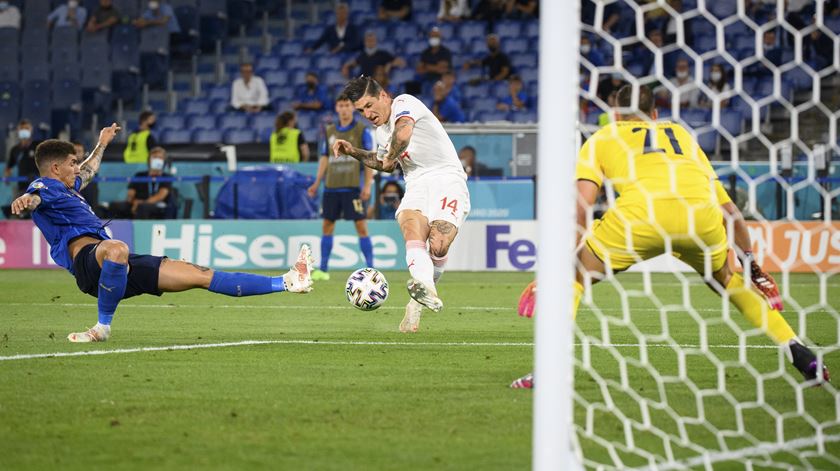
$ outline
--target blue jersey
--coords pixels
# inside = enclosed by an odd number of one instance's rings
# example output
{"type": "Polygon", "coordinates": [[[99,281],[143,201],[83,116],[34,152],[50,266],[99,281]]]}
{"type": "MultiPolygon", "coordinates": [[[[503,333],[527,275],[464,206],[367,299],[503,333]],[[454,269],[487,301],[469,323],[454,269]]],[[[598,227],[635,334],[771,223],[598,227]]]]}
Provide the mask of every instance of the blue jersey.
{"type": "Polygon", "coordinates": [[[73,188],[69,188],[61,181],[49,178],[42,177],[33,181],[25,192],[32,194],[38,194],[42,202],[37,206],[32,215],[33,220],[51,247],[50,252],[51,256],[56,263],[74,274],[73,262],[68,251],[68,244],[72,239],[85,235],[104,240],[111,238],[105,231],[105,224],[97,217],[88,203],[79,192],[82,182],[80,177],[76,178],[73,188]]]}

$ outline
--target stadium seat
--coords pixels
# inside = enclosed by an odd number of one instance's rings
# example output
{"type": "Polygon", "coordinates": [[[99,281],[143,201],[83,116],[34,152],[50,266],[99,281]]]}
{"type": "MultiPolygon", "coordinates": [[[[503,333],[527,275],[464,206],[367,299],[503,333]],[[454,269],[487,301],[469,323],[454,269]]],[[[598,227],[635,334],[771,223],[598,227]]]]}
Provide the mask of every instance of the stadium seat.
{"type": "Polygon", "coordinates": [[[173,130],[185,129],[186,125],[186,120],[184,116],[179,114],[162,114],[157,117],[156,121],[157,127],[160,131],[173,130]]]}
{"type": "Polygon", "coordinates": [[[215,116],[223,114],[229,111],[230,107],[230,99],[215,99],[210,101],[210,112],[215,116]]]}
{"type": "Polygon", "coordinates": [[[50,84],[45,80],[34,80],[25,83],[22,96],[22,104],[21,115],[24,116],[32,122],[34,127],[50,128],[51,118],[50,84]]]}
{"type": "Polygon", "coordinates": [[[340,70],[343,64],[343,60],[340,56],[331,55],[327,56],[322,56],[315,60],[315,68],[322,70],[334,69],[335,70],[340,70]]]}
{"type": "Polygon", "coordinates": [[[702,53],[710,51],[715,50],[717,46],[716,39],[714,35],[699,35],[695,34],[694,38],[693,49],[698,53],[702,53]]]}
{"type": "Polygon", "coordinates": [[[92,61],[90,62],[83,62],[81,70],[82,71],[81,82],[82,88],[87,89],[97,89],[110,91],[111,87],[111,80],[112,70],[110,61],[92,61]]]}
{"type": "Polygon", "coordinates": [[[474,39],[486,39],[487,26],[484,22],[476,21],[465,21],[458,26],[457,36],[466,43],[468,43],[474,39]]]}
{"type": "Polygon", "coordinates": [[[188,57],[198,53],[200,49],[200,31],[199,16],[197,12],[197,8],[193,5],[178,5],[175,9],[175,13],[181,32],[171,35],[171,53],[180,57],[188,57]]]}
{"type": "Polygon", "coordinates": [[[268,70],[275,71],[281,69],[281,62],[280,57],[273,55],[266,55],[264,56],[260,56],[257,60],[255,66],[256,70],[268,70]]]}
{"type": "Polygon", "coordinates": [[[219,85],[209,89],[205,96],[209,99],[214,100],[219,99],[226,100],[226,101],[230,99],[230,86],[226,85],[219,85]]]}
{"type": "Polygon", "coordinates": [[[272,113],[267,112],[263,112],[252,116],[251,120],[250,127],[259,131],[269,128],[273,130],[275,125],[276,120],[276,116],[272,113]]]}
{"type": "Polygon", "coordinates": [[[539,21],[535,20],[530,20],[525,23],[525,36],[534,39],[539,37],[539,21]]]}
{"type": "Polygon", "coordinates": [[[518,21],[505,20],[507,21],[503,21],[497,22],[495,26],[494,31],[500,38],[519,38],[522,30],[522,23],[518,21]]]}
{"type": "Polygon", "coordinates": [[[478,120],[483,122],[487,122],[508,121],[508,113],[503,111],[486,111],[478,114],[478,120]]]}
{"type": "Polygon", "coordinates": [[[24,0],[21,10],[23,23],[23,29],[27,29],[31,26],[45,27],[45,18],[51,13],[51,7],[50,2],[43,0],[24,0]]]}
{"type": "Polygon", "coordinates": [[[737,2],[710,2],[709,11],[715,16],[720,19],[724,19],[734,15],[737,13],[737,2]]]}
{"type": "Polygon", "coordinates": [[[695,128],[703,127],[711,121],[710,113],[708,110],[694,109],[684,109],[680,111],[680,119],[690,127],[695,128]]]}
{"type": "Polygon", "coordinates": [[[35,80],[49,80],[50,74],[50,67],[46,60],[41,58],[31,57],[27,55],[24,55],[21,63],[22,79],[23,83],[35,80]]]}
{"type": "Polygon", "coordinates": [[[284,85],[288,83],[289,77],[287,70],[273,70],[264,74],[262,77],[265,82],[268,86],[277,85],[284,85]]]}
{"type": "Polygon", "coordinates": [[[192,99],[181,102],[180,111],[186,114],[191,114],[198,115],[205,114],[209,113],[210,107],[209,101],[201,99],[192,99]]]}
{"type": "Polygon", "coordinates": [[[743,120],[740,110],[725,109],[720,112],[720,123],[721,127],[734,136],[737,136],[741,134],[743,126],[743,120]]]}
{"type": "Polygon", "coordinates": [[[419,55],[429,46],[425,43],[421,42],[413,38],[405,39],[402,44],[402,50],[404,55],[419,55]]]}
{"type": "Polygon", "coordinates": [[[169,2],[173,7],[188,6],[189,6],[196,9],[197,10],[200,0],[172,0],[169,2]]]}
{"type": "Polygon", "coordinates": [[[416,75],[415,71],[410,68],[406,67],[404,68],[398,68],[392,69],[391,76],[391,81],[394,83],[398,83],[403,84],[406,82],[414,80],[416,75]]]}
{"type": "Polygon", "coordinates": [[[52,78],[54,81],[61,80],[80,80],[81,76],[81,68],[79,62],[75,61],[76,62],[68,62],[55,64],[54,62],[51,66],[52,78]]]}
{"type": "Polygon", "coordinates": [[[478,98],[482,98],[490,96],[490,84],[486,82],[482,82],[475,85],[467,86],[462,88],[463,97],[468,100],[472,100],[478,98]]]}
{"type": "MultiPolygon", "coordinates": [[[[113,4],[114,8],[118,10],[123,17],[132,18],[136,18],[140,16],[141,11],[140,6],[140,2],[137,0],[113,0],[113,4]]],[[[171,2],[171,4],[175,5],[175,0],[171,2]]]]}
{"type": "Polygon", "coordinates": [[[51,32],[50,37],[50,46],[53,47],[60,45],[66,47],[73,46],[78,47],[79,43],[79,33],[77,28],[70,26],[63,26],[59,27],[54,27],[51,32]]]}
{"type": "Polygon", "coordinates": [[[215,9],[206,5],[226,3],[222,0],[202,0],[199,9],[199,32],[201,47],[203,51],[211,51],[215,49],[217,41],[223,41],[227,32],[227,8],[215,9]]]}
{"type": "Polygon", "coordinates": [[[490,97],[486,97],[484,98],[477,98],[472,100],[470,108],[472,111],[481,113],[495,111],[498,99],[490,97]]]}
{"type": "Polygon", "coordinates": [[[340,89],[346,84],[347,80],[343,75],[339,69],[328,69],[325,74],[322,70],[321,77],[321,82],[328,87],[333,88],[340,89]]]}
{"type": "Polygon", "coordinates": [[[17,28],[7,27],[2,27],[0,30],[0,44],[4,47],[8,47],[17,50],[20,44],[20,33],[17,28]]]}
{"type": "Polygon", "coordinates": [[[294,56],[301,55],[303,52],[305,47],[302,41],[298,40],[286,40],[278,43],[277,49],[277,53],[282,56],[294,56]]]}
{"type": "Polygon", "coordinates": [[[162,139],[163,144],[183,143],[188,143],[192,141],[192,131],[185,129],[169,129],[171,130],[166,130],[161,133],[162,139]]]}
{"type": "Polygon", "coordinates": [[[223,129],[240,129],[248,127],[248,116],[240,112],[230,112],[219,117],[217,127],[223,129]]]}
{"type": "Polygon", "coordinates": [[[324,27],[319,24],[309,24],[305,25],[302,25],[298,31],[297,37],[302,39],[305,42],[310,44],[313,43],[319,39],[323,31],[324,27]]]}
{"type": "Polygon", "coordinates": [[[217,121],[215,116],[210,114],[192,114],[187,117],[186,123],[186,127],[191,130],[208,129],[217,129],[217,121]]]}
{"type": "Polygon", "coordinates": [[[254,130],[250,129],[246,129],[231,129],[225,132],[223,138],[223,142],[227,144],[236,144],[253,143],[257,141],[257,136],[254,130]]]}
{"type": "Polygon", "coordinates": [[[309,56],[304,55],[300,56],[283,57],[282,67],[288,70],[295,69],[302,69],[308,71],[311,67],[311,60],[309,56]]]}
{"type": "Polygon", "coordinates": [[[501,99],[509,96],[509,87],[508,82],[504,81],[497,81],[491,83],[490,88],[490,96],[495,99],[501,99]]]}
{"type": "MultiPolygon", "coordinates": [[[[416,41],[422,38],[426,39],[427,33],[426,29],[421,30],[417,25],[405,22],[394,21],[386,23],[388,26],[388,33],[385,37],[403,38],[406,40],[414,40],[416,41]]],[[[424,41],[418,41],[425,46],[428,42],[424,41]]]]}
{"type": "Polygon", "coordinates": [[[141,29],[139,48],[141,54],[146,53],[153,53],[165,55],[169,53],[169,33],[167,28],[164,24],[163,26],[152,26],[141,29]]]}
{"type": "Polygon", "coordinates": [[[516,70],[520,70],[526,68],[536,68],[538,65],[538,55],[535,53],[524,53],[522,54],[518,54],[511,57],[511,64],[516,70]]]}
{"type": "MultiPolygon", "coordinates": [[[[20,68],[18,60],[14,60],[0,67],[0,81],[9,81],[16,82],[20,80],[20,68]]],[[[3,51],[0,47],[0,57],[2,57],[3,51]]],[[[9,57],[8,55],[4,57],[9,57]]]]}
{"type": "Polygon", "coordinates": [[[470,42],[469,49],[469,53],[476,55],[481,55],[481,56],[485,55],[490,51],[488,51],[485,38],[475,38],[470,42]]]}
{"type": "Polygon", "coordinates": [[[223,142],[222,134],[219,130],[215,129],[201,129],[193,132],[191,141],[194,143],[213,144],[218,144],[223,142]]]}
{"type": "Polygon", "coordinates": [[[443,40],[443,45],[451,51],[454,51],[455,53],[464,49],[464,42],[459,38],[455,37],[451,37],[443,40]]]}
{"type": "Polygon", "coordinates": [[[228,0],[227,10],[228,20],[228,28],[229,34],[239,34],[241,29],[247,30],[254,24],[256,8],[254,0],[228,0]]]}
{"type": "Polygon", "coordinates": [[[17,81],[5,81],[0,83],[0,132],[4,131],[19,120],[20,116],[20,89],[17,81]]]}
{"type": "Polygon", "coordinates": [[[717,133],[713,131],[705,131],[697,134],[696,138],[699,146],[707,155],[712,155],[716,153],[717,147],[717,133]]]}
{"type": "Polygon", "coordinates": [[[139,43],[139,34],[137,28],[129,24],[120,24],[112,28],[111,39],[112,49],[115,49],[119,45],[127,44],[136,48],[139,43]]]}
{"type": "Polygon", "coordinates": [[[81,109],[81,85],[78,80],[63,78],[58,78],[53,80],[52,87],[52,107],[55,109],[81,109]]]}
{"type": "Polygon", "coordinates": [[[538,70],[539,69],[533,68],[529,69],[525,69],[518,71],[518,74],[524,83],[527,84],[537,83],[539,75],[538,70]]]}
{"type": "Polygon", "coordinates": [[[164,88],[166,84],[169,70],[169,56],[158,53],[142,53],[140,56],[140,64],[141,74],[145,83],[149,84],[150,87],[160,89],[164,88]]]}

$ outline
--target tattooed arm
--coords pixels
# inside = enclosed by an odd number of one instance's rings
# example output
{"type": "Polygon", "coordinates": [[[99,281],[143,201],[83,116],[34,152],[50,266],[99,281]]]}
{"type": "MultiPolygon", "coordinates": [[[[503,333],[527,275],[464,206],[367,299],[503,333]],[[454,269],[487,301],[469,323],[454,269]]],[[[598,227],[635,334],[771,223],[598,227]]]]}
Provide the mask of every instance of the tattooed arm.
{"type": "Polygon", "coordinates": [[[26,193],[21,196],[13,201],[11,205],[11,210],[13,215],[18,215],[22,214],[25,210],[33,210],[41,203],[41,199],[39,195],[26,193]]]}
{"type": "Polygon", "coordinates": [[[390,172],[395,169],[398,157],[406,151],[413,133],[414,124],[414,120],[408,117],[402,117],[395,122],[395,127],[393,132],[389,150],[380,161],[375,151],[368,151],[356,148],[348,142],[344,140],[337,140],[333,146],[333,151],[336,156],[342,155],[348,155],[356,159],[364,165],[373,169],[390,172]]]}
{"type": "Polygon", "coordinates": [[[99,140],[96,146],[85,161],[81,164],[80,173],[82,180],[81,188],[86,187],[98,171],[100,166],[104,151],[113,139],[116,134],[120,129],[115,122],[109,127],[101,129],[99,140]]]}

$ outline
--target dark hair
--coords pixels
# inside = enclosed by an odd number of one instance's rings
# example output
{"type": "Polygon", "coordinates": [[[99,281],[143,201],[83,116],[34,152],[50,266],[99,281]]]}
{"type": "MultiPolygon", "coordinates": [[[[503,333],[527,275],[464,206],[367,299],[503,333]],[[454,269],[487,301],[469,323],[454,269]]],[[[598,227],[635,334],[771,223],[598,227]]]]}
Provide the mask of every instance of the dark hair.
{"type": "Polygon", "coordinates": [[[146,111],[142,111],[139,115],[138,119],[138,123],[142,123],[149,119],[151,117],[155,115],[154,111],[147,110],[146,111]]]}
{"type": "Polygon", "coordinates": [[[459,150],[463,151],[466,150],[472,152],[474,156],[478,156],[477,155],[476,149],[472,146],[470,145],[466,145],[459,150]]]}
{"type": "Polygon", "coordinates": [[[275,130],[277,134],[277,143],[281,144],[285,141],[287,133],[281,131],[288,126],[291,121],[295,119],[296,115],[293,111],[286,111],[279,114],[276,119],[275,124],[275,130]]]}
{"type": "Polygon", "coordinates": [[[75,155],[75,146],[69,142],[53,139],[48,139],[39,144],[36,148],[35,155],[35,161],[39,171],[43,172],[52,163],[58,160],[63,161],[70,155],[75,155]]]}
{"type": "Polygon", "coordinates": [[[336,99],[335,101],[337,102],[342,101],[351,101],[352,104],[352,102],[347,94],[343,93],[341,93],[336,99]]]}
{"type": "Polygon", "coordinates": [[[641,117],[650,117],[653,113],[655,106],[652,92],[649,87],[643,85],[638,87],[638,106],[632,109],[633,103],[634,87],[628,84],[621,87],[618,92],[616,99],[617,105],[620,109],[619,114],[627,116],[635,114],[641,117]]]}
{"type": "Polygon", "coordinates": [[[400,184],[395,181],[391,180],[391,181],[384,182],[386,183],[382,186],[380,193],[384,193],[386,188],[390,185],[393,185],[397,187],[397,191],[399,195],[400,199],[402,199],[404,195],[404,191],[405,191],[400,184]]]}
{"type": "Polygon", "coordinates": [[[382,90],[382,87],[373,78],[366,76],[363,76],[356,78],[347,83],[342,92],[342,95],[345,95],[354,103],[364,96],[368,96],[377,97],[382,90]]]}
{"type": "Polygon", "coordinates": [[[27,125],[31,127],[32,125],[32,124],[28,119],[22,118],[18,123],[18,127],[22,126],[27,125]]]}

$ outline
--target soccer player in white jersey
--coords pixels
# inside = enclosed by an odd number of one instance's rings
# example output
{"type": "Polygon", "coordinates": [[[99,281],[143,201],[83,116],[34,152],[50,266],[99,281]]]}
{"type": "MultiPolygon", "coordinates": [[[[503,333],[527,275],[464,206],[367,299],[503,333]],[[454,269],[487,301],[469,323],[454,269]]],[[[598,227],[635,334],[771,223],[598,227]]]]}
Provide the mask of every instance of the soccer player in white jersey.
{"type": "Polygon", "coordinates": [[[406,308],[405,316],[400,325],[400,332],[414,332],[418,330],[423,306],[437,312],[444,308],[435,286],[444,271],[449,248],[470,210],[470,200],[464,172],[454,146],[440,122],[422,102],[413,96],[405,94],[393,98],[371,77],[361,77],[348,82],[343,92],[351,100],[358,111],[375,126],[376,152],[356,148],[345,140],[336,140],[332,150],[336,156],[349,155],[368,167],[391,173],[399,162],[405,176],[406,192],[395,214],[406,244],[406,260],[411,276],[406,285],[411,299],[406,308]]]}

